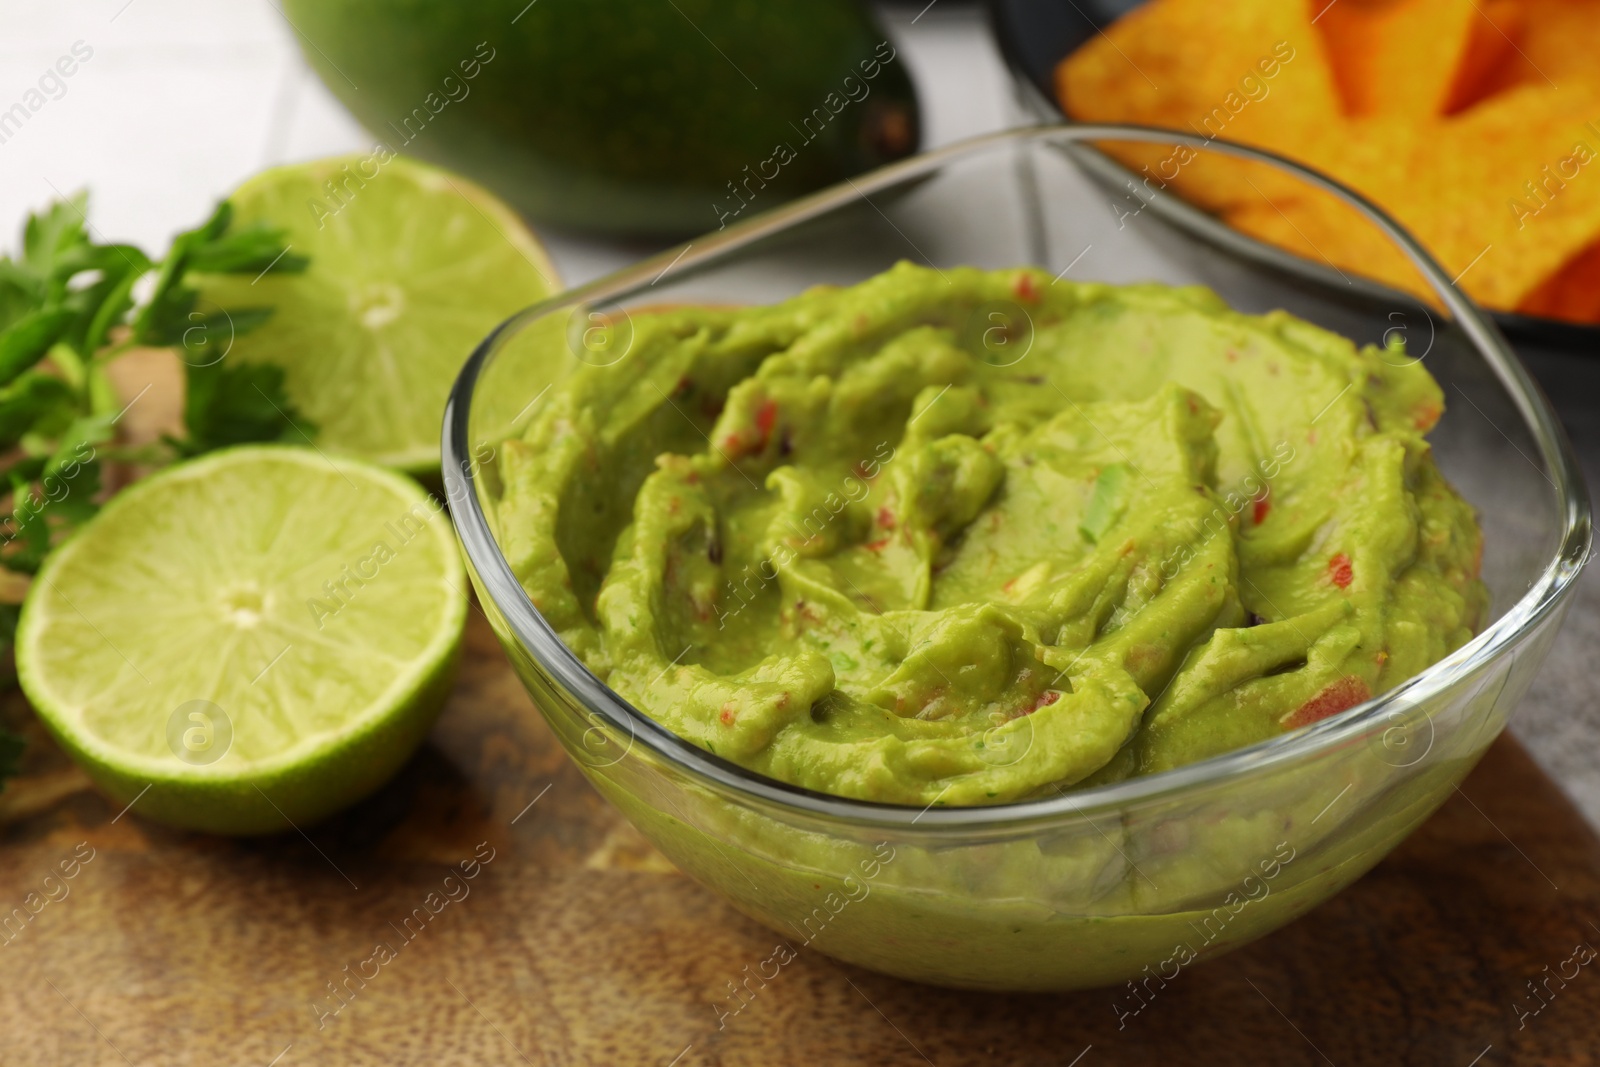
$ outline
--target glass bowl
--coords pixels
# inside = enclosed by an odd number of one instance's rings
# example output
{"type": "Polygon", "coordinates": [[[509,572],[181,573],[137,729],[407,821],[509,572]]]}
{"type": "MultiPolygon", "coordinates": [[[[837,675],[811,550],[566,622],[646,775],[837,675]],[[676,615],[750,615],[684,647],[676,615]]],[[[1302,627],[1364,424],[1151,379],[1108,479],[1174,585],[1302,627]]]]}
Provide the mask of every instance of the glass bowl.
{"type": "Polygon", "coordinates": [[[722,208],[732,225],[516,314],[479,345],[463,369],[444,417],[444,485],[480,602],[535,704],[591,782],[678,866],[776,933],[776,947],[745,979],[751,993],[802,948],[924,983],[994,990],[1060,990],[1137,980],[1123,998],[1127,1012],[1190,964],[1240,945],[1302,915],[1368,870],[1440,805],[1500,732],[1548,649],[1590,547],[1589,505],[1581,477],[1552,409],[1496,330],[1410,238],[1370,204],[1322,177],[1264,152],[1170,132],[1118,126],[1046,126],[1001,132],[923,154],[758,216],[760,190],[748,182],[722,208]],[[1355,708],[1264,743],[1147,777],[1000,806],[918,809],[825,796],[759,776],[680,740],[612,692],[557,638],[510,571],[497,522],[496,446],[522,427],[551,384],[582,362],[629,372],[630,310],[671,303],[768,303],[821,283],[856,283],[905,258],[937,266],[1041,266],[1059,278],[1204,284],[1245,312],[1280,308],[1363,343],[1406,338],[1406,359],[1423,359],[1444,388],[1450,409],[1431,437],[1442,470],[1481,514],[1491,609],[1476,638],[1410,681],[1355,708]],[[1230,166],[1268,202],[1278,195],[1324,195],[1416,266],[1418,298],[1310,286],[1245,259],[1170,216],[1160,178],[1117,188],[1079,162],[1089,142],[1195,166],[1230,166]]]}

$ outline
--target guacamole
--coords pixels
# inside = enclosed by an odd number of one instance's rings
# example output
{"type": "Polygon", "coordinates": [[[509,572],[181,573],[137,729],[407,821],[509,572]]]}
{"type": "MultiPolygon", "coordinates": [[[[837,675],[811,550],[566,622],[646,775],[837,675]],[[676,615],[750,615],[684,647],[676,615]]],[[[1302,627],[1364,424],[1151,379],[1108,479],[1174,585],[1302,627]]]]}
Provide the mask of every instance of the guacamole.
{"type": "Polygon", "coordinates": [[[535,604],[571,648],[618,693],[680,736],[728,760],[795,785],[855,798],[915,805],[1000,803],[1179,766],[1271,737],[1346,709],[1406,679],[1468,640],[1487,610],[1474,514],[1437,471],[1425,435],[1442,414],[1442,393],[1426,369],[1399,348],[1365,348],[1284,313],[1238,314],[1205,289],[1069,283],[1037,270],[932,270],[905,264],[850,288],[818,288],[771,307],[678,307],[635,313],[627,355],[606,367],[579,363],[535,405],[526,431],[499,450],[496,522],[506,556],[535,604]]]}

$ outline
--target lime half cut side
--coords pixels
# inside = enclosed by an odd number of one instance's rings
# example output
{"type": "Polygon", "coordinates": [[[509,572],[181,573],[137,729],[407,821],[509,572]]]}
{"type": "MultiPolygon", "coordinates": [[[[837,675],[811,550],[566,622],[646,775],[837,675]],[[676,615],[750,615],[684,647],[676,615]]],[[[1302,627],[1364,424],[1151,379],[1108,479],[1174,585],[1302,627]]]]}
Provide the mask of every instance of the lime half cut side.
{"type": "Polygon", "coordinates": [[[311,258],[306,272],[203,276],[198,311],[212,314],[266,306],[275,310],[260,327],[225,339],[222,358],[282,366],[289,396],[316,428],[315,443],[326,451],[352,455],[419,475],[438,472],[441,416],[449,389],[470,352],[506,317],[562,288],[547,254],[515,214],[489,193],[457,175],[386,152],[272,168],[246,181],[231,196],[237,226],[260,222],[287,230],[288,251],[311,258]]]}
{"type": "Polygon", "coordinates": [[[21,686],[52,734],[104,791],[142,817],[211,832],[249,835],[308,825],[378,788],[419,745],[447,695],[459,657],[466,612],[466,577],[446,512],[411,479],[373,465],[285,446],[250,446],[221,451],[167,470],[123,492],[45,562],[24,603],[15,644],[21,686]]]}

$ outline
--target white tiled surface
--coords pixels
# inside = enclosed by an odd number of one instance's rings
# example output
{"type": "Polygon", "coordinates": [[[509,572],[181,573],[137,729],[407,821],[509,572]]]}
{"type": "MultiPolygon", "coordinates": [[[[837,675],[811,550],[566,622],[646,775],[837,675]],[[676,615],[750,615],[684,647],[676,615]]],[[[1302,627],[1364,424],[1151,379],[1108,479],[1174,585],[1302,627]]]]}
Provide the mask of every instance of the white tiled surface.
{"type": "MultiPolygon", "coordinates": [[[[290,30],[270,0],[2,0],[5,32],[0,38],[0,113],[22,98],[80,40],[94,54],[17,133],[0,144],[0,247],[11,247],[24,213],[60,193],[88,187],[94,192],[92,218],[100,234],[160,250],[172,233],[195,224],[238,182],[263,166],[365,147],[369,140],[302,62],[290,30]]],[[[886,17],[893,38],[913,72],[924,104],[926,144],[937,145],[1005,125],[1014,116],[1003,69],[977,9],[954,0],[939,0],[922,10],[918,4],[891,8],[886,17]]],[[[1590,662],[1600,626],[1599,569],[1586,576],[1567,627],[1519,714],[1517,731],[1600,826],[1600,714],[1590,662]]],[[[569,284],[597,276],[651,250],[646,247],[544,235],[569,284]]],[[[1600,472],[1600,442],[1569,417],[1590,472],[1600,472]]],[[[1586,384],[1600,396],[1600,380],[1586,384]]]]}
{"type": "Polygon", "coordinates": [[[62,191],[91,188],[95,226],[106,236],[160,248],[172,233],[202,220],[211,204],[245,176],[269,162],[352,148],[362,143],[361,132],[306,70],[282,21],[268,2],[179,0],[113,0],[9,1],[0,49],[0,109],[20,99],[46,69],[80,40],[94,53],[67,82],[67,92],[35,113],[22,130],[0,145],[0,225],[9,230],[24,213],[62,191]]]}

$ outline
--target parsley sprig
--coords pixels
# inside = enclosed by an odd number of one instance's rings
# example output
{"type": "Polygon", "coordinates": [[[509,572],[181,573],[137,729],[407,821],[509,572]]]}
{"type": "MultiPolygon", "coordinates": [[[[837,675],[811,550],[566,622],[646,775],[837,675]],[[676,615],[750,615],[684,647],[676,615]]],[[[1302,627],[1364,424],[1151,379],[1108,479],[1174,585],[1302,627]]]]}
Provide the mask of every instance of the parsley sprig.
{"type": "Polygon", "coordinates": [[[281,231],[258,225],[232,229],[232,207],[224,200],[200,227],[177,235],[164,259],[155,261],[134,245],[97,242],[87,221],[87,195],[81,193],[31,216],[24,227],[20,255],[0,260],[0,490],[9,495],[9,516],[0,520],[0,568],[32,574],[64,532],[88,519],[96,511],[102,461],[121,458],[159,464],[227,445],[292,438],[305,423],[285,394],[281,368],[233,363],[224,358],[232,338],[261,324],[271,315],[270,307],[206,308],[188,278],[194,272],[257,274],[304,271],[308,260],[286,250],[281,231]],[[186,368],[185,435],[165,438],[161,448],[134,453],[111,445],[122,408],[105,369],[118,356],[140,345],[177,348],[186,368]]]}

